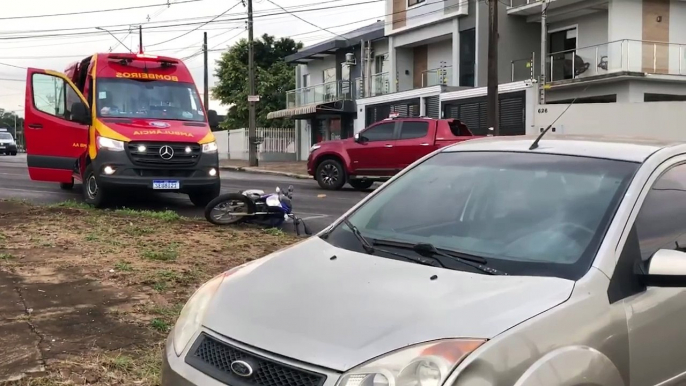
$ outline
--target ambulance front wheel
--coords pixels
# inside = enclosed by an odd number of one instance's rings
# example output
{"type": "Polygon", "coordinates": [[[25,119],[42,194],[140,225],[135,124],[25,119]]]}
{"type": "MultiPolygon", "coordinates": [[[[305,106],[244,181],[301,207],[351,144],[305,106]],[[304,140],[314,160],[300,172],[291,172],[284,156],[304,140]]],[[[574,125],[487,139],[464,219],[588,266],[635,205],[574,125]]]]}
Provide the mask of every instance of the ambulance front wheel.
{"type": "Polygon", "coordinates": [[[83,180],[83,191],[84,201],[88,204],[93,206],[96,208],[100,208],[105,207],[108,201],[106,191],[101,188],[100,184],[91,164],[86,167],[85,176],[83,180]]]}

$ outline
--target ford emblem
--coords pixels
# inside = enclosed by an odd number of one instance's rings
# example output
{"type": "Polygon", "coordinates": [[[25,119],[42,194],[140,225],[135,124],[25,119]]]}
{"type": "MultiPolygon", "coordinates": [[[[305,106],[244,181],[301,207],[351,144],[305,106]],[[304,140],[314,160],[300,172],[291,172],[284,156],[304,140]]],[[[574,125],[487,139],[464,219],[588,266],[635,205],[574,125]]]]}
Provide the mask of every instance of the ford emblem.
{"type": "Polygon", "coordinates": [[[250,364],[244,361],[240,360],[236,360],[231,363],[230,367],[234,374],[241,377],[250,377],[253,373],[253,369],[250,364]]]}
{"type": "Polygon", "coordinates": [[[167,128],[171,126],[167,123],[165,122],[155,121],[153,122],[149,122],[149,125],[154,127],[161,128],[167,128]]]}

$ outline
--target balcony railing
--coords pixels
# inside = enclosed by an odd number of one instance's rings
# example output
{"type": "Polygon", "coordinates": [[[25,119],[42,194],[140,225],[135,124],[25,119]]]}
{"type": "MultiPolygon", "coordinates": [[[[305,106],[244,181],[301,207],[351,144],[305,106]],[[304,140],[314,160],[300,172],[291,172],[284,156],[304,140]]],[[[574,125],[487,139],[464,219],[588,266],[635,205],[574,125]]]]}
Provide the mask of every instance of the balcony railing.
{"type": "Polygon", "coordinates": [[[345,100],[354,100],[353,82],[348,80],[335,81],[288,91],[286,94],[287,104],[287,108],[297,107],[312,104],[324,103],[345,100]]]}
{"type": "Polygon", "coordinates": [[[452,84],[452,66],[445,66],[442,67],[425,71],[422,74],[422,87],[428,87],[438,85],[448,85],[452,84]]]}
{"type": "Polygon", "coordinates": [[[523,6],[537,3],[541,4],[541,0],[509,0],[509,7],[511,8],[515,8],[523,6]]]}
{"type": "Polygon", "coordinates": [[[511,61],[511,80],[512,82],[525,80],[530,79],[535,79],[540,73],[540,69],[537,69],[536,62],[535,53],[532,53],[530,57],[511,61]]]}
{"type": "Polygon", "coordinates": [[[390,93],[390,77],[389,73],[385,72],[371,75],[370,83],[371,87],[369,91],[365,90],[362,82],[362,78],[357,78],[355,83],[356,89],[356,94],[358,98],[367,98],[390,93]]]}

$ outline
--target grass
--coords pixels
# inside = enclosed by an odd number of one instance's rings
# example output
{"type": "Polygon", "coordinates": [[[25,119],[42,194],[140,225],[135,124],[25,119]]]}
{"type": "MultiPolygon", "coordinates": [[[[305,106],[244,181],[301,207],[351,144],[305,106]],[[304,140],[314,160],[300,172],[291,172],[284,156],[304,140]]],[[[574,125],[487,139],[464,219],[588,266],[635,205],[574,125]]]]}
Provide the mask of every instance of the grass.
{"type": "Polygon", "coordinates": [[[133,271],[133,268],[131,264],[127,262],[123,261],[122,261],[115,263],[115,269],[118,271],[129,272],[133,271]]]}
{"type": "Polygon", "coordinates": [[[115,213],[121,215],[142,217],[164,221],[168,222],[177,221],[181,220],[182,218],[179,214],[171,210],[161,211],[139,210],[135,210],[127,208],[123,208],[115,210],[115,213]]]}
{"type": "Polygon", "coordinates": [[[9,261],[14,259],[14,256],[12,254],[6,253],[0,253],[0,260],[9,261]]]}
{"type": "Polygon", "coordinates": [[[80,209],[85,210],[89,210],[93,208],[88,204],[83,202],[71,199],[65,201],[50,205],[48,207],[59,208],[80,209]]]}
{"type": "Polygon", "coordinates": [[[178,258],[179,254],[178,249],[178,244],[174,243],[170,243],[170,244],[164,247],[157,249],[147,249],[142,252],[142,256],[146,259],[156,261],[174,261],[178,258]]]}
{"type": "Polygon", "coordinates": [[[269,229],[264,229],[263,232],[270,235],[280,237],[280,236],[284,236],[285,234],[281,229],[275,228],[267,228],[269,229]]]}
{"type": "Polygon", "coordinates": [[[100,240],[99,236],[93,233],[89,233],[85,238],[86,241],[98,241],[100,240]]]}
{"type": "Polygon", "coordinates": [[[170,324],[163,320],[155,318],[151,322],[151,327],[156,330],[160,332],[164,333],[168,332],[170,328],[170,324]]]}

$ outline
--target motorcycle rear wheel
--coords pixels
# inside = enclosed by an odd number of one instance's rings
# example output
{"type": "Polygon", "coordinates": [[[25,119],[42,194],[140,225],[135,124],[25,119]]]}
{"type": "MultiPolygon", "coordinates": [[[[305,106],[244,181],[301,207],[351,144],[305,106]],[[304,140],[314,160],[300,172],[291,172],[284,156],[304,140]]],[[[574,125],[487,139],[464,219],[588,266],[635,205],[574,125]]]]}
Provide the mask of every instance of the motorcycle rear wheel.
{"type": "Polygon", "coordinates": [[[255,205],[250,199],[239,193],[227,193],[219,196],[212,200],[205,208],[205,218],[211,223],[217,225],[228,225],[237,224],[247,219],[251,215],[255,213],[255,205]],[[241,215],[233,215],[230,213],[236,213],[241,215]]]}

